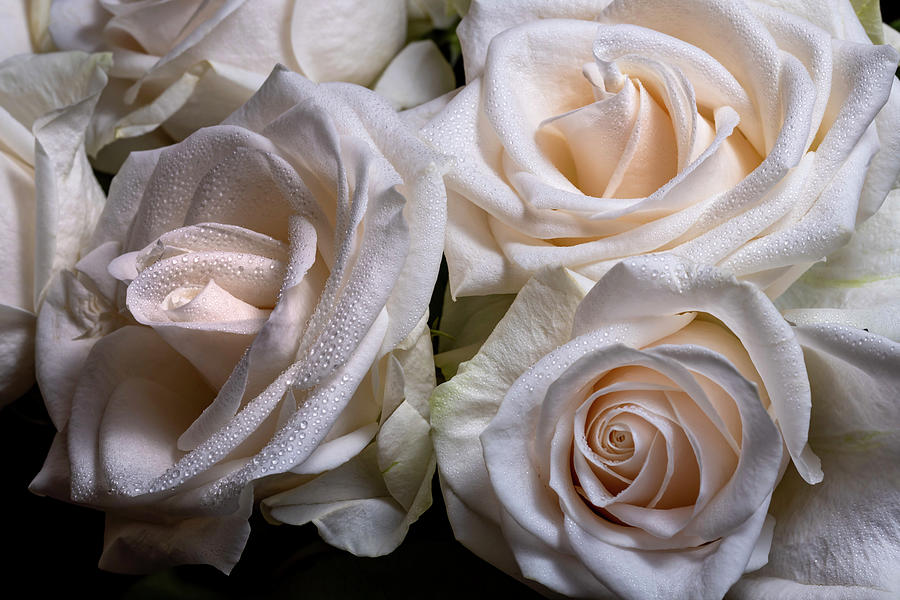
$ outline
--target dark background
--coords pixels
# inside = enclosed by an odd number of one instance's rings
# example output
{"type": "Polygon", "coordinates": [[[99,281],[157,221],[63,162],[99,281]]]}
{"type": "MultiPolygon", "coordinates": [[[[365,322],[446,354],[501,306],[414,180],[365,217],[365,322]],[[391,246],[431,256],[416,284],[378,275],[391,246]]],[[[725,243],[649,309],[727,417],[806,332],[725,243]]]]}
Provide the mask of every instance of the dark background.
{"type": "MultiPolygon", "coordinates": [[[[251,535],[241,560],[228,577],[208,565],[181,566],[148,576],[119,575],[98,570],[96,566],[101,553],[104,523],[103,513],[30,494],[26,488],[41,466],[55,432],[36,386],[22,398],[0,410],[0,455],[4,462],[0,493],[3,500],[2,541],[5,557],[2,570],[6,589],[26,588],[31,596],[40,597],[51,593],[84,592],[98,598],[151,599],[162,598],[209,599],[226,598],[379,599],[488,597],[541,598],[534,591],[477,558],[453,539],[436,479],[433,486],[434,504],[411,528],[405,542],[393,554],[377,558],[359,558],[331,547],[320,540],[314,526],[272,526],[256,514],[251,519],[251,535]]],[[[451,61],[462,84],[462,67],[453,33],[437,31],[432,36],[451,61]]],[[[882,3],[884,21],[900,27],[900,3],[890,0],[882,3]]],[[[443,269],[430,314],[439,314],[447,270],[443,269]]]]}

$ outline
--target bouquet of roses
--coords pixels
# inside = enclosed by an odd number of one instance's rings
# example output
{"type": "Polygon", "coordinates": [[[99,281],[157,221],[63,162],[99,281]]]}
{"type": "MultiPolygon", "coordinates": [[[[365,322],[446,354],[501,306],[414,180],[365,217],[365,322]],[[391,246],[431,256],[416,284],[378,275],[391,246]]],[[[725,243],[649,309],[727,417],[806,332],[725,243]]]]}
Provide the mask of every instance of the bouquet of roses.
{"type": "MultiPolygon", "coordinates": [[[[312,526],[347,561],[388,555],[397,572],[421,566],[401,546],[411,527],[424,513],[475,554],[515,579],[498,579],[499,591],[623,599],[895,598],[900,593],[900,34],[884,23],[877,0],[15,0],[0,11],[0,421],[43,408],[52,435],[28,473],[30,492],[103,512],[103,550],[91,557],[105,571],[135,574],[206,563],[227,574],[261,551],[248,543],[277,524],[312,526]]],[[[441,597],[433,571],[414,594],[441,597]]],[[[280,527],[289,545],[305,528],[280,527]]]]}

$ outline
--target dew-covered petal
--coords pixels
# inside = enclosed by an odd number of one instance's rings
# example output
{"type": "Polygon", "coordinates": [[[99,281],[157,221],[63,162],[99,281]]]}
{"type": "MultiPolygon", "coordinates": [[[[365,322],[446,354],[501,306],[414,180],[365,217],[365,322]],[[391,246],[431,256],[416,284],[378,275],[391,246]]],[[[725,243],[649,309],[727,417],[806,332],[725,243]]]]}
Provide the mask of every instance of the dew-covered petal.
{"type": "Polygon", "coordinates": [[[580,70],[581,65],[591,61],[591,42],[596,32],[596,25],[590,22],[549,20],[536,22],[501,33],[492,41],[490,56],[485,68],[485,79],[491,84],[483,88],[482,116],[487,119],[516,170],[523,170],[539,176],[541,180],[563,190],[577,191],[572,184],[541,151],[535,132],[545,120],[590,103],[593,99],[591,86],[580,70]],[[546,56],[544,60],[536,62],[523,59],[538,54],[546,56]],[[559,69],[559,63],[572,65],[569,69],[559,69]]]}
{"type": "MultiPolygon", "coordinates": [[[[117,403],[140,403],[151,411],[154,395],[145,384],[142,388],[140,380],[157,381],[159,372],[170,374],[164,381],[152,385],[167,387],[172,406],[192,406],[199,413],[204,401],[210,401],[213,394],[191,365],[149,328],[125,327],[106,336],[95,345],[85,362],[72,402],[72,410],[68,423],[68,441],[72,472],[72,498],[83,502],[105,497],[107,489],[121,493],[133,493],[137,486],[144,493],[151,481],[114,469],[108,469],[104,460],[122,458],[113,450],[117,445],[113,439],[110,449],[102,450],[104,442],[101,435],[105,430],[115,435],[117,431],[105,423],[107,411],[118,395],[117,403]]],[[[158,441],[160,452],[173,451],[177,435],[170,440],[161,432],[169,426],[164,420],[157,423],[161,429],[149,431],[148,445],[158,441]],[[172,443],[166,445],[164,438],[172,443]]],[[[159,469],[161,463],[152,463],[159,469]]],[[[129,448],[126,442],[121,448],[129,448]]]]}
{"type": "MultiPolygon", "coordinates": [[[[315,230],[310,223],[299,217],[292,217],[289,222],[291,233],[290,258],[287,265],[287,275],[280,285],[280,300],[266,316],[264,323],[218,393],[215,400],[179,439],[179,447],[186,450],[194,448],[224,425],[234,416],[244,400],[259,393],[286,368],[293,362],[305,327],[327,278],[327,270],[316,257],[317,238],[315,230]]],[[[268,252],[270,256],[281,256],[285,251],[278,242],[254,233],[249,241],[259,245],[262,253],[268,252]]]]}
{"type": "Polygon", "coordinates": [[[401,190],[407,201],[404,213],[409,226],[409,244],[407,256],[387,304],[387,309],[395,323],[385,343],[391,346],[401,343],[415,327],[431,297],[443,250],[444,231],[446,226],[446,191],[443,178],[448,168],[449,158],[436,152],[418,138],[388,106],[364,89],[344,84],[327,85],[329,91],[342,98],[347,107],[338,112],[337,118],[340,126],[369,141],[369,145],[385,156],[392,167],[403,180],[401,190]]]}
{"type": "Polygon", "coordinates": [[[858,329],[865,329],[897,341],[900,337],[898,329],[900,304],[897,300],[900,294],[900,245],[896,224],[900,218],[900,192],[894,190],[886,199],[881,209],[858,228],[846,246],[828,256],[827,261],[815,265],[777,299],[776,305],[783,310],[787,320],[795,324],[842,323],[858,329]]]}
{"type": "Polygon", "coordinates": [[[513,0],[501,3],[475,0],[457,30],[461,43],[464,63],[466,67],[466,82],[470,83],[482,74],[491,41],[501,32],[518,25],[539,19],[577,19],[591,21],[609,4],[609,0],[576,0],[564,3],[550,2],[535,2],[531,0],[513,0]]]}
{"type": "Polygon", "coordinates": [[[136,225],[131,229],[123,251],[133,251],[143,248],[165,233],[184,225],[198,186],[214,166],[237,149],[245,147],[271,152],[275,149],[270,141],[249,131],[228,126],[219,126],[202,130],[180,144],[166,148],[157,156],[153,171],[144,189],[138,210],[134,216],[136,225]]]}

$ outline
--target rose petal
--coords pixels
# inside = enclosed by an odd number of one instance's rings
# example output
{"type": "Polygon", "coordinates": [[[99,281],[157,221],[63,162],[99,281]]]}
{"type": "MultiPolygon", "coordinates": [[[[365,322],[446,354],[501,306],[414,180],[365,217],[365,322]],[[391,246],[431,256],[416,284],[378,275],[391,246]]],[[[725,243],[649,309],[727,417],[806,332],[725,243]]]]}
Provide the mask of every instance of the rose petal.
{"type": "MultiPolygon", "coordinates": [[[[150,481],[121,476],[115,468],[108,472],[98,444],[103,427],[104,415],[118,388],[132,380],[143,378],[152,381],[156,380],[159,372],[169,373],[164,384],[177,400],[194,403],[197,412],[211,397],[211,391],[190,365],[149,328],[125,327],[106,336],[93,347],[85,363],[72,403],[72,412],[68,422],[69,453],[72,467],[72,499],[80,501],[88,501],[105,496],[108,489],[131,494],[137,486],[144,493],[150,481]],[[117,477],[108,480],[107,472],[114,473],[117,477]]],[[[113,458],[118,455],[107,450],[105,454],[113,458]]],[[[154,440],[158,432],[153,430],[154,440]]]]}
{"type": "Polygon", "coordinates": [[[900,216],[900,192],[894,191],[889,195],[881,209],[857,229],[848,245],[829,256],[827,262],[815,265],[780,297],[776,303],[785,313],[785,318],[794,324],[841,323],[860,329],[865,329],[897,341],[900,337],[899,323],[900,305],[896,300],[900,291],[900,257],[897,252],[898,244],[897,221],[900,216]]]}
{"type": "Polygon", "coordinates": [[[180,564],[210,564],[228,575],[239,559],[250,533],[248,519],[253,507],[252,494],[248,493],[243,496],[240,510],[224,518],[218,515],[207,518],[202,517],[180,521],[176,524],[134,520],[107,513],[103,553],[99,565],[102,569],[120,573],[145,573],[148,568],[161,569],[180,564]]]}
{"type": "Polygon", "coordinates": [[[35,199],[34,172],[30,165],[25,164],[2,151],[0,146],[0,187],[3,191],[0,195],[0,249],[4,257],[0,264],[0,280],[5,282],[0,292],[0,306],[15,308],[30,313],[34,307],[34,275],[33,270],[35,246],[35,199]]]}
{"type": "Polygon", "coordinates": [[[193,449],[223,426],[233,417],[244,400],[259,393],[283,370],[293,362],[304,329],[317,300],[318,291],[322,289],[327,275],[323,266],[316,261],[316,232],[310,224],[301,218],[293,217],[289,221],[292,232],[291,256],[287,271],[291,275],[281,283],[280,300],[254,338],[248,351],[241,358],[220,390],[214,401],[179,439],[179,447],[184,450],[193,449]]]}
{"type": "Polygon", "coordinates": [[[291,472],[299,474],[318,474],[335,469],[355,457],[365,448],[378,432],[379,428],[377,423],[371,423],[355,431],[332,440],[323,441],[304,462],[291,469],[291,472]]]}
{"type": "MultiPolygon", "coordinates": [[[[227,126],[218,126],[199,131],[189,139],[180,144],[165,149],[157,156],[153,174],[146,186],[137,212],[133,217],[137,225],[130,232],[123,250],[132,251],[143,248],[165,233],[182,226],[192,205],[193,198],[203,178],[220,162],[234,151],[241,148],[250,148],[265,152],[274,152],[275,148],[269,140],[245,130],[227,126]],[[184,171],[184,164],[191,164],[191,170],[184,171]]],[[[146,172],[139,171],[130,176],[137,179],[146,172]]]]}
{"type": "Polygon", "coordinates": [[[299,525],[312,521],[323,538],[330,544],[349,551],[358,556],[380,556],[393,550],[404,537],[408,523],[404,525],[406,511],[389,495],[378,468],[374,446],[369,446],[364,452],[335,470],[326,473],[304,485],[263,500],[263,509],[268,516],[278,521],[299,525]]]}
{"type": "MultiPolygon", "coordinates": [[[[722,0],[714,0],[699,2],[664,2],[639,0],[634,2],[613,2],[600,16],[599,21],[606,23],[631,23],[673,36],[712,55],[731,73],[735,76],[754,102],[760,115],[773,114],[778,104],[779,86],[777,82],[780,70],[781,56],[772,36],[744,5],[738,5],[722,0]],[[723,48],[721,32],[729,31],[727,47],[723,48]]],[[[761,119],[761,128],[752,128],[747,131],[748,138],[758,151],[771,148],[779,134],[776,123],[768,119],[761,119]]]]}
{"type": "MultiPolygon", "coordinates": [[[[240,66],[244,69],[260,73],[268,73],[279,61],[296,71],[300,70],[284,41],[290,24],[292,4],[277,0],[260,0],[249,4],[242,0],[227,0],[209,11],[198,11],[188,16],[195,21],[186,27],[188,35],[179,38],[175,44],[162,44],[160,49],[167,52],[125,95],[126,102],[132,103],[145,82],[171,81],[210,56],[216,56],[218,62],[240,66]],[[266,19],[253,18],[252,13],[258,10],[267,15],[266,19]],[[235,39],[241,40],[239,47],[233,43],[235,39]]],[[[153,17],[134,12],[132,22],[123,28],[134,38],[136,32],[141,39],[158,38],[156,27],[150,28],[146,25],[156,23],[153,17]]],[[[172,16],[184,19],[185,11],[176,4],[170,6],[178,11],[172,16]]],[[[181,32],[182,28],[171,28],[172,32],[181,32]]]]}
{"type": "Polygon", "coordinates": [[[417,138],[413,131],[404,126],[386,104],[375,101],[373,95],[358,87],[342,84],[333,84],[328,88],[347,102],[349,111],[341,111],[338,118],[341,126],[366,139],[388,159],[404,182],[402,189],[405,196],[416,201],[409,201],[404,210],[409,226],[410,241],[407,257],[387,305],[388,310],[394,323],[385,343],[392,347],[401,342],[415,327],[421,315],[409,309],[427,304],[436,280],[443,248],[444,231],[446,224],[446,192],[442,178],[448,167],[448,158],[435,152],[417,138]]]}
{"type": "MultiPolygon", "coordinates": [[[[44,403],[57,430],[62,431],[70,415],[72,398],[85,361],[98,338],[117,323],[115,306],[108,299],[98,295],[91,285],[68,271],[62,271],[51,279],[38,319],[35,339],[36,357],[36,374],[43,391],[44,403]]],[[[102,247],[95,252],[107,260],[117,252],[116,244],[111,242],[111,246],[102,247]]],[[[96,256],[92,252],[84,261],[96,256]]]]}
{"type": "Polygon", "coordinates": [[[566,530],[577,557],[593,574],[601,575],[608,588],[627,598],[708,597],[722,597],[745,569],[765,521],[768,502],[765,502],[752,517],[723,539],[694,549],[677,552],[657,552],[637,551],[599,543],[572,520],[566,519],[566,530]],[[634,573],[647,573],[642,577],[635,577],[634,573]]]}
{"type": "Polygon", "coordinates": [[[469,10],[457,30],[461,43],[464,64],[466,68],[466,84],[470,83],[481,75],[491,41],[502,31],[533,20],[550,18],[567,19],[593,20],[599,12],[609,4],[610,0],[575,0],[565,3],[535,2],[531,0],[511,0],[501,3],[474,0],[469,10]]]}
{"type": "Polygon", "coordinates": [[[35,316],[28,311],[5,305],[0,305],[0,329],[3,333],[0,337],[0,407],[17,399],[31,387],[34,381],[34,342],[35,316]]]}
{"type": "Polygon", "coordinates": [[[293,52],[302,73],[314,81],[344,81],[365,85],[370,85],[402,47],[406,34],[406,5],[404,0],[391,0],[377,4],[356,0],[344,0],[326,5],[315,1],[299,0],[294,5],[291,27],[291,41],[293,52]]]}
{"type": "Polygon", "coordinates": [[[392,59],[374,85],[373,90],[386,98],[398,110],[414,107],[451,91],[456,87],[455,76],[452,68],[443,56],[435,43],[429,39],[410,43],[392,59]]]}
{"type": "Polygon", "coordinates": [[[0,10],[0,23],[5,34],[0,45],[0,62],[14,55],[34,52],[29,35],[28,14],[29,7],[23,3],[9,3],[0,10]]]}

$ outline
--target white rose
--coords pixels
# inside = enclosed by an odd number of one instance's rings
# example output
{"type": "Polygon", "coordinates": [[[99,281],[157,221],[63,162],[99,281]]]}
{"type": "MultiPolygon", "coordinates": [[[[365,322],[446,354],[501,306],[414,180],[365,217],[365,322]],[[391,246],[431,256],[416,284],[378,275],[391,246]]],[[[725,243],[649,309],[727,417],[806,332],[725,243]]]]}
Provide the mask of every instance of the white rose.
{"type": "Polygon", "coordinates": [[[818,459],[807,446],[810,412],[810,391],[801,349],[789,325],[759,289],[713,267],[696,265],[670,255],[630,258],[612,269],[588,292],[582,277],[560,269],[542,271],[525,285],[477,355],[432,394],[432,427],[443,491],[454,532],[460,541],[495,565],[561,593],[577,597],[672,598],[720,598],[743,573],[766,564],[773,523],[765,518],[771,497],[789,454],[802,477],[813,484],[822,478],[818,459]]]}
{"type": "Polygon", "coordinates": [[[277,68],[258,93],[222,125],[203,129],[176,146],[133,154],[113,181],[108,204],[95,231],[90,254],[56,278],[38,318],[37,373],[47,407],[59,433],[32,490],[108,512],[103,569],[138,572],[175,563],[206,562],[228,572],[237,560],[247,538],[252,500],[285,490],[269,502],[270,517],[289,522],[315,521],[327,541],[361,554],[384,554],[401,542],[408,526],[430,503],[430,481],[434,466],[429,435],[427,398],[435,379],[425,315],[440,261],[445,213],[443,184],[437,160],[374,92],[347,84],[318,84],[277,68]],[[321,487],[333,489],[330,508],[323,506],[321,487]]]}
{"type": "MultiPolygon", "coordinates": [[[[399,107],[407,107],[435,97],[455,87],[453,72],[432,41],[415,43],[404,49],[407,30],[407,12],[405,0],[337,0],[322,2],[315,0],[236,0],[214,3],[157,1],[136,3],[123,0],[54,0],[49,14],[49,30],[56,45],[61,49],[106,50],[114,52],[113,82],[100,108],[88,149],[92,155],[114,140],[149,134],[163,123],[166,133],[180,140],[200,127],[219,123],[252,95],[277,63],[316,81],[343,81],[375,87],[399,107]],[[384,71],[386,82],[376,81],[384,71]]],[[[153,137],[146,143],[159,145],[153,137]]]]}
{"type": "Polygon", "coordinates": [[[515,0],[505,2],[475,1],[459,28],[468,84],[425,131],[426,138],[459,161],[448,179],[448,234],[446,252],[454,296],[515,292],[543,265],[565,266],[595,281],[621,258],[667,250],[698,262],[718,265],[776,295],[813,263],[845,243],[858,224],[878,208],[900,169],[900,86],[894,79],[898,53],[889,46],[872,46],[846,0],[811,5],[803,2],[736,2],[729,0],[581,0],[574,2],[515,0]]]}
{"type": "Polygon", "coordinates": [[[34,333],[36,308],[43,299],[45,288],[53,273],[75,263],[103,207],[104,196],[90,169],[84,149],[84,136],[92,111],[107,80],[109,56],[73,52],[44,55],[19,55],[0,62],[0,257],[0,404],[14,400],[34,383],[34,333]]]}

